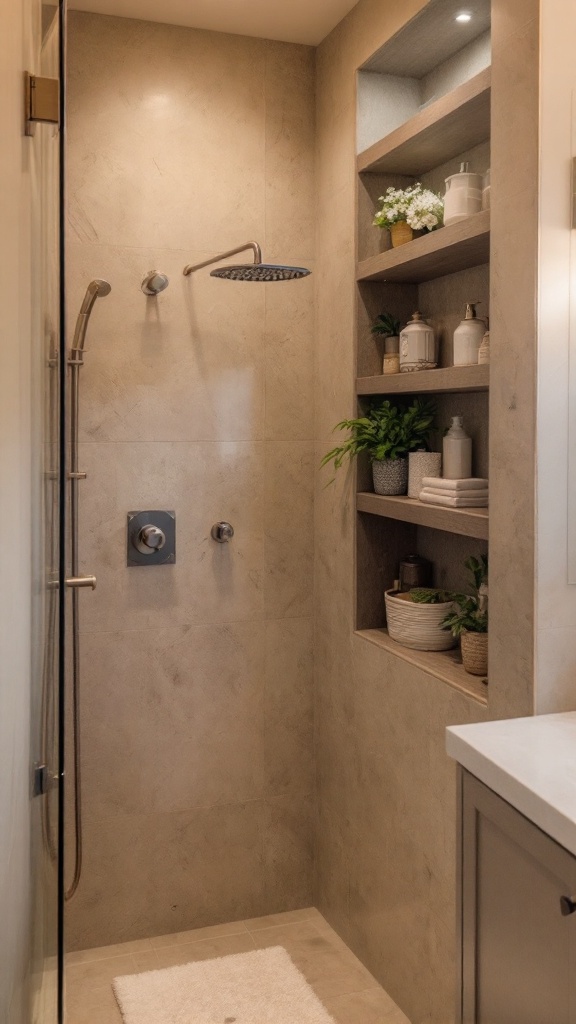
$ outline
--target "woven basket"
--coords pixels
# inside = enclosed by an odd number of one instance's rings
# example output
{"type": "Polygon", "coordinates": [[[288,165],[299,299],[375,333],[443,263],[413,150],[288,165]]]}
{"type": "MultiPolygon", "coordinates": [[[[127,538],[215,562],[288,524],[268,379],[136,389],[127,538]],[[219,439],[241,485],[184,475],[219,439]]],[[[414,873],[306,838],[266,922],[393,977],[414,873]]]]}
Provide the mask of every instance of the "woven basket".
{"type": "Polygon", "coordinates": [[[385,598],[388,633],[392,639],[403,646],[416,650],[431,651],[449,650],[456,643],[450,631],[441,628],[441,624],[447,614],[451,612],[454,606],[452,602],[433,604],[414,603],[407,592],[399,594],[394,591],[386,591],[385,598]]]}
{"type": "Polygon", "coordinates": [[[414,236],[414,230],[408,225],[406,221],[399,221],[390,226],[390,231],[392,246],[395,247],[406,243],[412,240],[414,236]]]}
{"type": "Polygon", "coordinates": [[[464,669],[470,674],[481,676],[486,676],[488,669],[488,634],[464,631],[461,636],[461,650],[464,669]]]}

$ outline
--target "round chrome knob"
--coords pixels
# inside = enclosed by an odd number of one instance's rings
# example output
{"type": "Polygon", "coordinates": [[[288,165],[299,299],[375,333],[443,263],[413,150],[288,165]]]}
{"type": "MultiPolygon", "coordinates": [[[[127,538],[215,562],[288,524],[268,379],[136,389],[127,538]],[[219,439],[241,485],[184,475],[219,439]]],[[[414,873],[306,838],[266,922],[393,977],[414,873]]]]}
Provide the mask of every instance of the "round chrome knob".
{"type": "Polygon", "coordinates": [[[234,535],[234,530],[231,524],[226,522],[220,522],[215,524],[214,524],[211,530],[211,535],[213,539],[219,543],[227,543],[234,535]]]}
{"type": "Polygon", "coordinates": [[[158,527],[151,524],[147,524],[141,528],[135,540],[135,546],[142,554],[152,554],[160,549],[164,546],[166,539],[164,532],[158,527]]]}

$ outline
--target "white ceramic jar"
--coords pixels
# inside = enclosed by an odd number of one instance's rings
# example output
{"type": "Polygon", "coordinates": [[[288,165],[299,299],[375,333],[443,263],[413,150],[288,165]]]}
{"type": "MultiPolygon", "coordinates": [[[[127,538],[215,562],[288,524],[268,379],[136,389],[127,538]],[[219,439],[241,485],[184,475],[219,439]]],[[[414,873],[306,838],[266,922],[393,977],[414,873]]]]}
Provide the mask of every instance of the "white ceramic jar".
{"type": "Polygon", "coordinates": [[[448,226],[481,211],[482,207],[483,175],[468,171],[468,164],[461,164],[460,172],[452,175],[445,179],[446,189],[444,200],[444,225],[448,226]]]}
{"type": "Polygon", "coordinates": [[[400,333],[400,372],[410,372],[435,368],[437,364],[436,353],[436,343],[432,327],[424,321],[420,312],[418,310],[400,333]]]}

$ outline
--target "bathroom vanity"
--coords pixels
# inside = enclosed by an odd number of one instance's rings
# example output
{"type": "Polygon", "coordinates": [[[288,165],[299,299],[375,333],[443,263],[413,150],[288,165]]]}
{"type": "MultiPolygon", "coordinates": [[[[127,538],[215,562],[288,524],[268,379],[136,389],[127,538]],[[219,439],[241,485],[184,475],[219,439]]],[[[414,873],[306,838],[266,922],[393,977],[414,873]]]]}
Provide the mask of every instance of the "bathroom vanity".
{"type": "Polygon", "coordinates": [[[447,730],[447,751],[459,763],[459,952],[458,1021],[462,1024],[576,1024],[576,712],[453,727],[447,730]]]}

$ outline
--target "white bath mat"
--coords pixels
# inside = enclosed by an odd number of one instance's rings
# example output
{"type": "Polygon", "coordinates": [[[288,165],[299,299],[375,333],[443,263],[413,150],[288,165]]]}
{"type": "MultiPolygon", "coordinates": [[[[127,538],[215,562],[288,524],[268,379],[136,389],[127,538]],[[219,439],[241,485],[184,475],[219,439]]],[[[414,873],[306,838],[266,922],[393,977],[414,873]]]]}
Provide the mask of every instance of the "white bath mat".
{"type": "Polygon", "coordinates": [[[113,987],[125,1024],[335,1024],[333,1020],[283,947],[270,948],[115,978],[113,987]]]}

